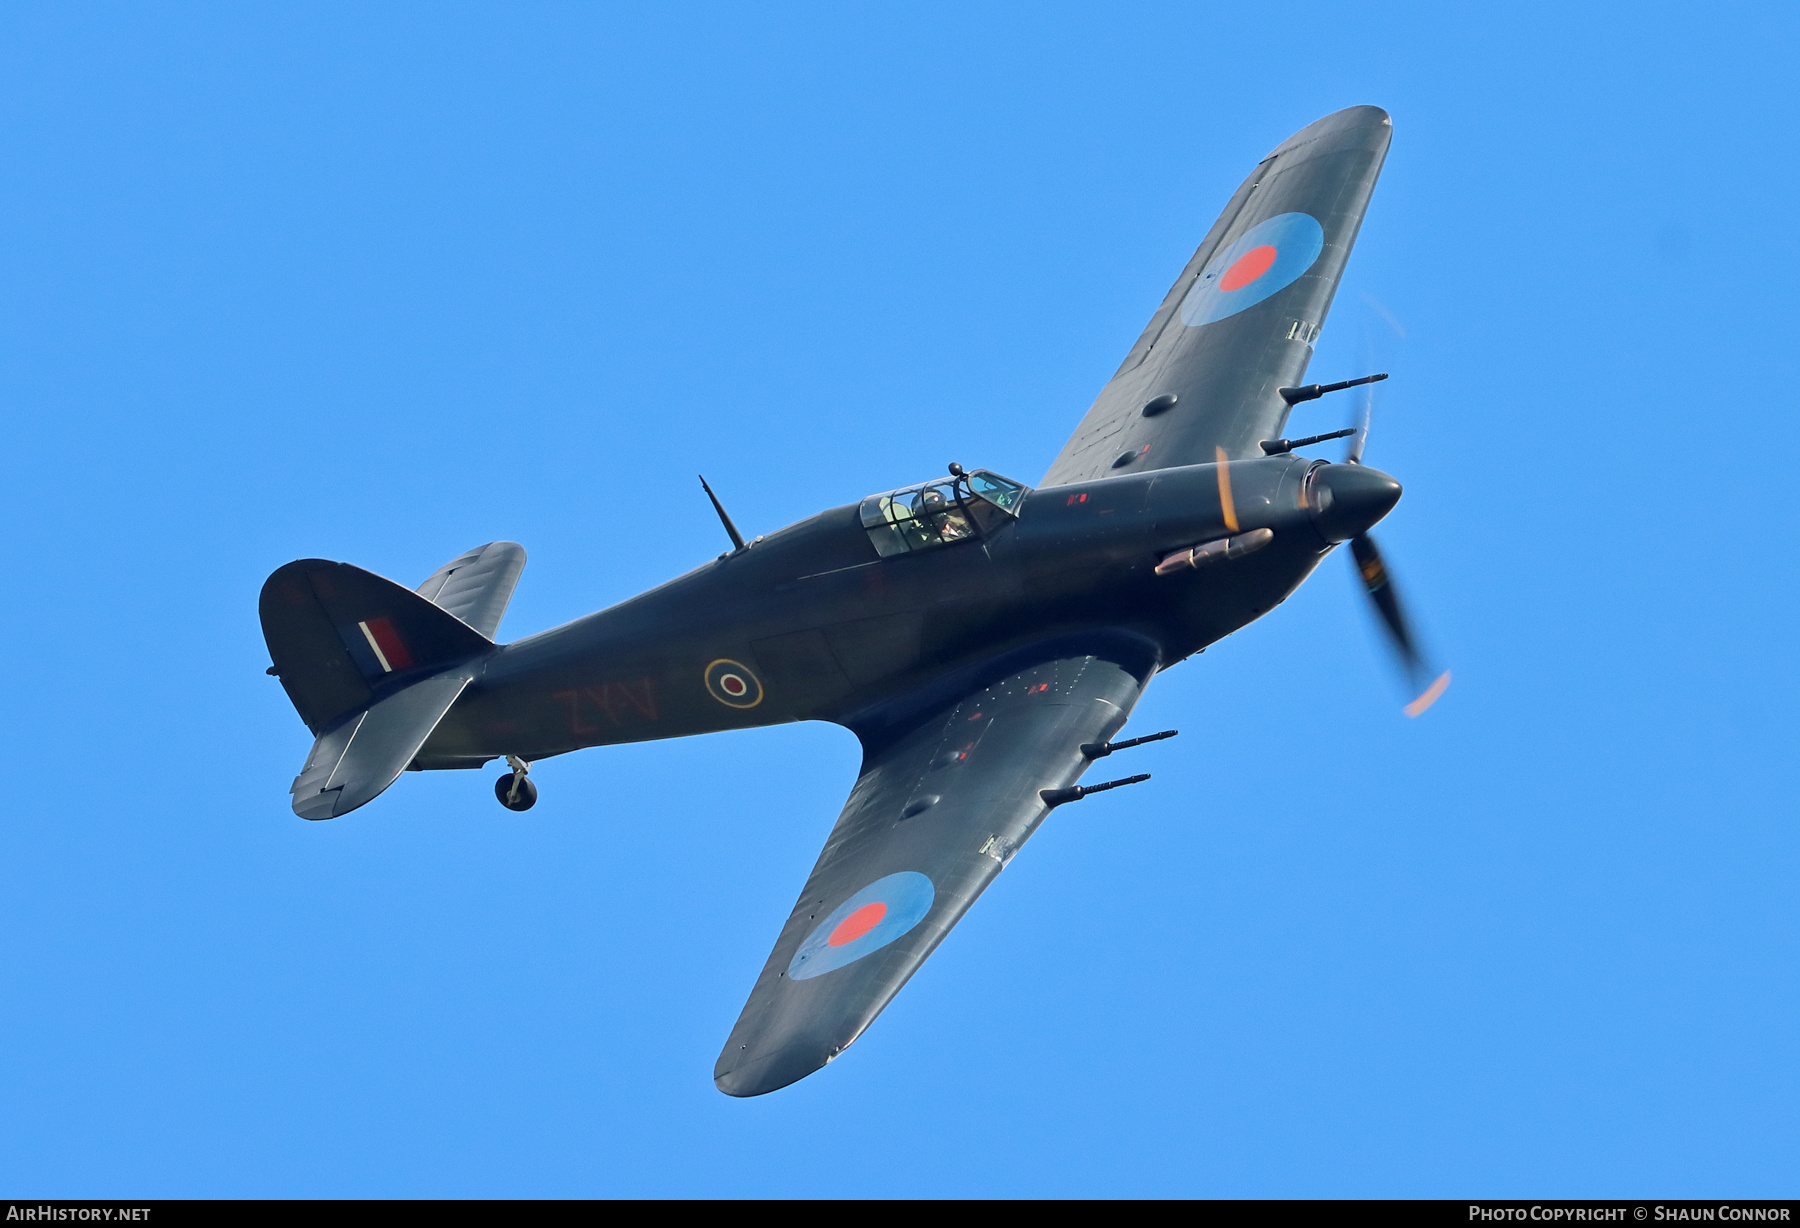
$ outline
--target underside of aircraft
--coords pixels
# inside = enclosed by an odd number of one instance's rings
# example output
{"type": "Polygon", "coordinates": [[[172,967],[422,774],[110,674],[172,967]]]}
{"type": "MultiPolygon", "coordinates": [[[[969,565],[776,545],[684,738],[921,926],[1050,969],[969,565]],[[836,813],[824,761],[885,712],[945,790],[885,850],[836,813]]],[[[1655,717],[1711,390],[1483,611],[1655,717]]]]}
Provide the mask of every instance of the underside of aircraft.
{"type": "Polygon", "coordinates": [[[263,588],[260,610],[273,667],[316,742],[292,788],[294,812],[306,819],[335,819],[373,800],[406,770],[467,769],[505,760],[495,794],[514,811],[536,801],[531,763],[588,747],[803,720],[833,721],[855,732],[865,752],[858,779],[717,1061],[716,1086],[735,1097],[772,1092],[822,1067],[857,1039],[1054,809],[1148,776],[1079,783],[1096,761],[1174,732],[1116,740],[1153,676],[1270,611],[1345,541],[1412,688],[1408,714],[1423,712],[1449,681],[1424,662],[1369,530],[1398,502],[1400,484],[1361,462],[1367,426],[1293,439],[1283,436],[1293,406],[1384,376],[1309,386],[1303,378],[1390,145],[1387,113],[1362,105],[1322,118],[1279,145],[1245,180],[1038,485],[953,463],[944,477],[871,496],[746,542],[714,499],[734,548],[697,569],[611,608],[502,646],[494,638],[526,557],[517,543],[495,542],[458,556],[413,590],[345,563],[307,558],[277,569],[263,588]],[[1346,460],[1331,464],[1296,452],[1348,435],[1346,460]]]}

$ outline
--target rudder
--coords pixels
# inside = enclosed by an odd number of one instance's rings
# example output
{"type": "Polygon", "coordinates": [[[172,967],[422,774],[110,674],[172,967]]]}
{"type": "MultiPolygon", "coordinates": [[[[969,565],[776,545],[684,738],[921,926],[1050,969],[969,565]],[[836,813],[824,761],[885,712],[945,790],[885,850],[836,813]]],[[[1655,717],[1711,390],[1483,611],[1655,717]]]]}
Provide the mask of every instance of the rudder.
{"type": "Polygon", "coordinates": [[[268,577],[260,597],[260,616],[273,667],[302,719],[317,737],[392,692],[494,648],[493,642],[454,615],[407,588],[350,564],[307,558],[287,564],[268,577]]]}

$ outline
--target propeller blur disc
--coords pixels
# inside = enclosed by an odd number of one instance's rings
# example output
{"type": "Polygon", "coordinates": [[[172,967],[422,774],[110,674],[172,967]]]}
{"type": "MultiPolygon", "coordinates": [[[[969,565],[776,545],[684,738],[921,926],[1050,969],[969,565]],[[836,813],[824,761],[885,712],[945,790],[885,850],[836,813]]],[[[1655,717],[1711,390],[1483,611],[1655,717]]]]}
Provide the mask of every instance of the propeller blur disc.
{"type": "Polygon", "coordinates": [[[1417,717],[1440,698],[1450,683],[1450,672],[1435,670],[1423,657],[1379,548],[1366,532],[1351,539],[1352,554],[1365,591],[1379,618],[1414,698],[1403,709],[1408,717],[1417,717]]]}

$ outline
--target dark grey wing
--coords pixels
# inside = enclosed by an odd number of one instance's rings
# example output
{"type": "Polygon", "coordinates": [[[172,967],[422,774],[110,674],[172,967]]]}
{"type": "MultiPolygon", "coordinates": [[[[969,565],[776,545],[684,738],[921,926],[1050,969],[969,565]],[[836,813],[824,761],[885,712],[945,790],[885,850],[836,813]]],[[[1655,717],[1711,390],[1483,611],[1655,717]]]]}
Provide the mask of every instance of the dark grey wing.
{"type": "Polygon", "coordinates": [[[865,759],[860,777],[716,1065],[715,1082],[728,1095],[751,1096],[777,1090],[822,1067],[858,1038],[1050,812],[1039,791],[1071,785],[1089,765],[1080,746],[1109,739],[1123,724],[1154,668],[1126,651],[1099,655],[1062,653],[1029,665],[998,666],[996,680],[977,687],[963,700],[886,742],[864,733],[865,759]]]}
{"type": "Polygon", "coordinates": [[[1237,191],[1139,339],[1045,476],[1042,486],[1064,485],[1135,470],[1214,462],[1220,448],[1230,460],[1261,456],[1259,441],[1280,437],[1290,407],[1276,390],[1300,385],[1389,147],[1392,121],[1380,108],[1361,106],[1340,111],[1303,129],[1269,154],[1237,191]]]}

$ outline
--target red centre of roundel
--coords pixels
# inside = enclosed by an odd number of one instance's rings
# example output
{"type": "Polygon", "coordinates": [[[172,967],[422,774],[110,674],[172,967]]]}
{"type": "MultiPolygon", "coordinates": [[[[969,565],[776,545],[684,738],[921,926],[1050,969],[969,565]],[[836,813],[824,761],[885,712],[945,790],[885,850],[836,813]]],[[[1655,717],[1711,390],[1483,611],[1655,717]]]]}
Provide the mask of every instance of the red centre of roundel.
{"type": "Polygon", "coordinates": [[[1236,290],[1260,278],[1273,264],[1277,256],[1276,247],[1269,245],[1263,245],[1251,249],[1235,261],[1226,271],[1219,284],[1220,291],[1225,292],[1236,290]]]}
{"type": "Polygon", "coordinates": [[[833,931],[827,941],[829,946],[838,947],[846,945],[865,935],[883,919],[887,911],[887,904],[878,901],[863,906],[846,917],[833,931]]]}
{"type": "Polygon", "coordinates": [[[742,679],[733,674],[727,674],[721,680],[721,687],[728,693],[734,696],[740,696],[746,692],[746,685],[742,679]]]}

